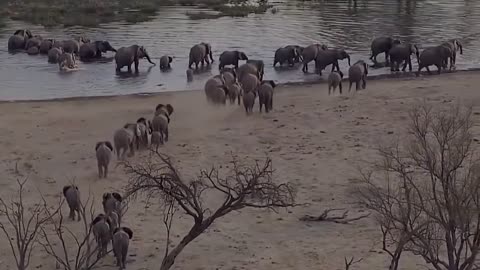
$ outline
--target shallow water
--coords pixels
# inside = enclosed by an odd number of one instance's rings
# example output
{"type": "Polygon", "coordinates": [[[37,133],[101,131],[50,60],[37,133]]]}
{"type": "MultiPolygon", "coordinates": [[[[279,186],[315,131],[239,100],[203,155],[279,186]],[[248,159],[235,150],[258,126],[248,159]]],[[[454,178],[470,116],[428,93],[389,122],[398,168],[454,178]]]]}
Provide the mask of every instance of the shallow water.
{"type": "MultiPolygon", "coordinates": [[[[18,21],[6,21],[4,27],[0,29],[0,60],[0,100],[46,99],[68,97],[125,94],[179,90],[202,89],[206,78],[218,73],[218,57],[223,50],[242,50],[252,59],[263,59],[266,64],[265,76],[280,83],[302,81],[313,81],[321,79],[315,74],[303,74],[301,67],[272,69],[274,51],[279,47],[291,44],[307,45],[318,42],[337,47],[344,47],[351,55],[353,64],[358,59],[368,60],[370,53],[370,43],[374,36],[391,35],[415,43],[422,47],[434,45],[451,38],[462,38],[465,53],[457,58],[457,69],[478,67],[480,62],[479,44],[480,26],[480,2],[473,0],[404,0],[400,1],[368,0],[359,0],[357,6],[345,0],[334,0],[313,2],[283,1],[273,3],[280,11],[275,14],[269,13],[241,18],[224,17],[217,19],[191,20],[184,14],[188,11],[201,11],[192,7],[162,7],[150,21],[135,24],[117,23],[104,24],[95,28],[72,27],[68,28],[46,28],[31,25],[18,21]],[[6,49],[8,38],[16,29],[28,28],[35,34],[58,39],[64,39],[83,33],[92,40],[100,39],[107,40],[116,48],[137,44],[145,46],[157,65],[152,67],[145,59],[140,62],[140,73],[136,76],[116,75],[111,53],[100,63],[79,63],[79,71],[60,74],[57,65],[47,63],[46,56],[29,56],[23,53],[9,54],[6,49]],[[200,74],[196,74],[193,82],[187,83],[185,73],[188,63],[188,53],[191,46],[202,41],[209,41],[213,47],[215,63],[200,74]],[[171,71],[163,73],[159,71],[158,60],[164,54],[175,56],[171,71]]],[[[389,73],[389,68],[371,69],[369,75],[389,73]]],[[[340,63],[341,71],[347,71],[348,66],[345,60],[340,63]]],[[[379,61],[383,61],[384,55],[379,55],[379,61]]],[[[323,77],[328,76],[329,66],[323,77]]],[[[313,71],[313,61],[309,67],[313,71]]]]}

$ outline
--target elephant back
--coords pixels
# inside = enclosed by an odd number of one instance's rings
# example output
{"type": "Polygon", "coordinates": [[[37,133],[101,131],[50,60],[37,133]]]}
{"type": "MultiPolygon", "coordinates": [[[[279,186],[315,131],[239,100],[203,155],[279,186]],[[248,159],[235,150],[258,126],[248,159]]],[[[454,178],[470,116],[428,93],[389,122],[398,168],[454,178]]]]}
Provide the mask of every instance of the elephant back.
{"type": "Polygon", "coordinates": [[[247,74],[243,76],[241,80],[239,80],[240,83],[245,93],[252,91],[256,91],[260,83],[260,82],[257,76],[252,74],[247,74]]]}
{"type": "Polygon", "coordinates": [[[160,114],[156,116],[153,117],[151,125],[152,125],[152,131],[155,132],[163,132],[166,128],[168,125],[168,120],[166,116],[162,114],[160,114]]]}
{"type": "Polygon", "coordinates": [[[13,35],[9,38],[8,43],[8,48],[9,50],[24,49],[26,42],[26,38],[22,37],[24,36],[17,35],[13,35]]]}
{"type": "Polygon", "coordinates": [[[52,48],[54,41],[50,39],[43,39],[40,45],[40,53],[45,54],[49,53],[47,52],[52,48]]]}
{"type": "Polygon", "coordinates": [[[195,60],[193,61],[199,62],[204,59],[207,55],[207,47],[203,44],[195,44],[191,49],[189,55],[190,60],[195,60]]]}

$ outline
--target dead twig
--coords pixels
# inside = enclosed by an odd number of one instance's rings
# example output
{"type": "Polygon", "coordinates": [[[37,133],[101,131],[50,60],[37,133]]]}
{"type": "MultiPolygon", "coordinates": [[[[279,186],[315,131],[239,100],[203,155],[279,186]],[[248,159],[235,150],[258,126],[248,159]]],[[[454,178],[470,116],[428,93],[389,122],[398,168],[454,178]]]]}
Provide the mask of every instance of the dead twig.
{"type": "Polygon", "coordinates": [[[347,260],[346,256],[344,259],[345,263],[345,270],[349,270],[352,265],[359,263],[363,260],[363,258],[357,259],[359,260],[354,260],[354,257],[351,257],[351,259],[347,261],[347,260]]]}
{"type": "Polygon", "coordinates": [[[328,222],[332,222],[340,224],[349,224],[350,222],[357,221],[366,217],[370,216],[370,213],[362,215],[352,218],[348,218],[348,214],[349,212],[350,211],[346,210],[339,216],[329,216],[330,212],[343,210],[345,209],[326,209],[321,215],[317,216],[308,215],[304,215],[304,216],[298,219],[301,221],[305,221],[328,222]]]}

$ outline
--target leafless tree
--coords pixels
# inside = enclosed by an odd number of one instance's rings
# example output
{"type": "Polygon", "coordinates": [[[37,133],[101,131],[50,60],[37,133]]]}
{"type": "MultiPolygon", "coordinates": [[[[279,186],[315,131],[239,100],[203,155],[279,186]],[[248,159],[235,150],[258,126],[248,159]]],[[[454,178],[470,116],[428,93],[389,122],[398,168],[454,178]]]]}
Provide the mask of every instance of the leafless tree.
{"type": "MultiPolygon", "coordinates": [[[[98,257],[98,245],[94,244],[93,229],[91,222],[94,218],[95,213],[94,202],[90,193],[85,203],[80,202],[80,214],[82,218],[82,232],[78,234],[74,233],[66,226],[64,216],[60,210],[56,216],[51,215],[52,217],[49,222],[50,228],[44,225],[41,229],[41,237],[38,241],[47,254],[53,257],[58,265],[62,266],[65,270],[88,270],[93,269],[106,254],[98,257]],[[60,250],[55,247],[60,246],[60,250]],[[72,246],[75,248],[70,248],[72,246]]],[[[59,203],[60,208],[65,201],[63,198],[59,203]]]]}
{"type": "Polygon", "coordinates": [[[367,172],[362,172],[362,185],[359,191],[360,198],[364,201],[367,207],[377,214],[383,237],[383,248],[391,257],[390,270],[397,270],[402,252],[410,252],[421,257],[436,270],[468,270],[473,269],[480,246],[480,163],[474,153],[472,132],[471,109],[458,106],[450,106],[446,109],[434,108],[425,103],[412,109],[410,114],[411,122],[409,127],[410,137],[403,147],[399,144],[381,148],[379,152],[381,159],[367,172]]]}
{"type": "MultiPolygon", "coordinates": [[[[268,209],[273,209],[294,206],[294,188],[288,183],[276,184],[272,178],[272,161],[268,157],[263,164],[257,163],[250,167],[241,165],[235,158],[232,158],[230,175],[222,177],[218,168],[214,167],[209,170],[202,170],[197,178],[190,182],[185,181],[180,175],[170,158],[163,154],[157,152],[141,164],[133,165],[126,162],[125,167],[130,177],[126,193],[134,197],[139,194],[145,195],[149,198],[162,198],[164,202],[174,202],[175,206],[185,214],[193,218],[193,224],[190,230],[174,248],[167,251],[160,268],[162,270],[170,269],[176,258],[188,244],[200,235],[217,219],[235,210],[239,210],[246,207],[268,209]],[[211,192],[223,194],[223,199],[217,206],[210,208],[205,205],[206,195],[211,192]]],[[[167,204],[166,211],[167,216],[164,221],[167,226],[167,234],[170,230],[171,222],[174,213],[172,204],[167,204]]]]}
{"type": "Polygon", "coordinates": [[[41,200],[37,203],[30,206],[26,206],[24,200],[25,185],[28,179],[22,180],[24,181],[17,180],[18,190],[13,199],[8,202],[4,199],[0,197],[0,216],[4,216],[5,220],[0,220],[0,228],[9,244],[17,266],[17,269],[24,270],[29,267],[31,256],[40,230],[42,225],[49,220],[50,216],[55,214],[58,210],[48,213],[46,212],[41,200]]]}

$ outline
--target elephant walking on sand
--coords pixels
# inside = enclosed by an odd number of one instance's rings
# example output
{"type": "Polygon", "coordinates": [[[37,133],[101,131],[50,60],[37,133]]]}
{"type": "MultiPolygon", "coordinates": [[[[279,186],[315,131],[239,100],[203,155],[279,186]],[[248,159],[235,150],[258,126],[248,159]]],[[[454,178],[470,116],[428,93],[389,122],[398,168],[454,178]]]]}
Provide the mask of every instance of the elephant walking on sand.
{"type": "Polygon", "coordinates": [[[110,162],[113,149],[113,148],[112,144],[108,141],[104,141],[100,142],[97,142],[96,146],[95,148],[97,161],[99,178],[107,178],[108,172],[108,167],[110,162]]]}
{"type": "Polygon", "coordinates": [[[328,49],[326,45],[316,44],[312,44],[303,49],[302,56],[303,60],[303,64],[302,71],[305,73],[309,72],[308,71],[308,63],[312,61],[315,61],[315,67],[317,70],[317,64],[315,60],[316,60],[318,55],[320,51],[328,49]]]}
{"type": "Polygon", "coordinates": [[[453,53],[450,47],[439,45],[441,46],[430,47],[423,50],[419,57],[419,65],[418,70],[416,75],[419,76],[422,69],[426,68],[429,74],[431,74],[429,66],[434,65],[438,68],[438,74],[440,74],[442,67],[447,68],[448,59],[453,57],[453,53]]]}
{"type": "Polygon", "coordinates": [[[227,65],[232,65],[236,68],[238,68],[238,64],[239,60],[248,60],[248,59],[247,55],[243,52],[239,51],[225,51],[220,55],[219,60],[219,70],[221,70],[227,65]]]}
{"type": "Polygon", "coordinates": [[[329,96],[331,93],[331,91],[333,87],[333,94],[338,86],[339,89],[340,94],[342,94],[342,83],[343,73],[340,71],[334,71],[330,73],[328,77],[328,92],[329,96]]]}
{"type": "Polygon", "coordinates": [[[77,186],[73,185],[63,186],[63,194],[66,200],[70,210],[69,217],[71,220],[75,220],[75,213],[77,213],[77,220],[79,221],[81,220],[80,213],[81,204],[80,199],[80,192],[77,186]]]}
{"type": "Polygon", "coordinates": [[[260,86],[258,91],[259,101],[259,110],[261,113],[263,104],[265,108],[265,112],[268,113],[273,109],[273,95],[274,89],[276,86],[275,82],[273,80],[269,80],[267,81],[263,81],[260,86]]]}
{"type": "Polygon", "coordinates": [[[137,45],[133,45],[128,47],[122,47],[118,49],[115,55],[116,69],[117,72],[120,72],[123,67],[128,66],[128,72],[133,71],[131,66],[134,62],[135,72],[138,73],[139,71],[138,66],[139,68],[139,59],[146,58],[151,65],[157,65],[151,61],[150,57],[146,49],[142,46],[137,45]]]}
{"type": "Polygon", "coordinates": [[[152,132],[159,132],[160,134],[160,143],[163,144],[168,141],[169,137],[169,128],[168,128],[170,121],[170,117],[173,113],[174,110],[172,105],[168,104],[166,105],[162,104],[158,104],[156,108],[154,116],[151,122],[151,126],[152,134],[154,133],[152,132]]]}
{"type": "Polygon", "coordinates": [[[228,93],[228,87],[225,81],[223,74],[219,74],[219,75],[214,76],[206,81],[204,88],[205,94],[208,102],[212,104],[226,104],[227,97],[228,93]]]}
{"type": "Polygon", "coordinates": [[[377,62],[377,55],[383,53],[385,53],[385,61],[387,65],[389,62],[389,52],[392,47],[396,44],[400,44],[400,41],[392,38],[393,37],[377,37],[372,41],[371,46],[371,56],[370,58],[376,66],[377,62]]]}
{"type": "Polygon", "coordinates": [[[25,49],[26,44],[28,40],[29,39],[33,37],[31,31],[26,29],[21,29],[23,30],[16,30],[13,35],[9,37],[8,44],[8,51],[22,50],[25,49]]]}
{"type": "Polygon", "coordinates": [[[130,151],[129,155],[134,157],[135,152],[135,148],[136,142],[139,136],[140,136],[140,132],[135,124],[126,124],[124,127],[118,130],[114,134],[114,146],[117,153],[117,160],[124,160],[126,155],[127,151],[130,151]]]}
{"type": "Polygon", "coordinates": [[[326,68],[327,66],[331,64],[332,66],[332,73],[336,68],[338,72],[339,71],[340,71],[338,60],[348,59],[348,64],[350,67],[350,57],[348,53],[344,50],[342,49],[329,49],[325,50],[320,50],[317,55],[316,62],[316,67],[320,76],[322,75],[322,70],[326,68]]]}
{"type": "Polygon", "coordinates": [[[407,63],[409,67],[409,71],[412,71],[411,55],[413,54],[416,55],[417,61],[418,63],[419,59],[419,53],[418,48],[416,45],[412,44],[399,44],[394,46],[390,49],[389,53],[390,59],[390,70],[393,71],[399,71],[399,68],[400,64],[404,62],[404,64],[402,70],[403,71],[407,70],[406,69],[407,63]]]}
{"type": "Polygon", "coordinates": [[[195,69],[199,69],[198,68],[199,63],[201,63],[203,67],[206,61],[207,66],[214,62],[213,58],[211,45],[208,43],[202,42],[202,43],[194,45],[190,50],[189,57],[189,64],[188,66],[190,70],[195,62],[195,69]]]}
{"type": "Polygon", "coordinates": [[[355,81],[356,85],[357,92],[360,88],[360,82],[362,82],[362,84],[361,88],[364,89],[366,88],[366,80],[368,73],[368,69],[367,65],[363,60],[359,60],[349,68],[349,93],[351,90],[352,85],[355,81]]]}
{"type": "Polygon", "coordinates": [[[114,255],[116,258],[117,266],[121,269],[125,269],[125,265],[128,253],[129,243],[130,239],[132,239],[133,235],[133,233],[131,229],[127,227],[122,227],[115,229],[115,230],[113,234],[113,249],[114,255]]]}
{"type": "Polygon", "coordinates": [[[111,228],[112,226],[111,221],[108,217],[103,214],[99,214],[93,219],[92,224],[92,231],[96,242],[98,246],[97,258],[101,258],[107,255],[107,251],[108,245],[111,239],[111,228]]]}

